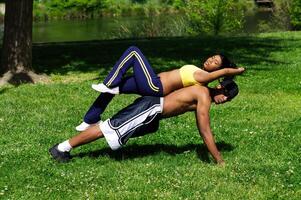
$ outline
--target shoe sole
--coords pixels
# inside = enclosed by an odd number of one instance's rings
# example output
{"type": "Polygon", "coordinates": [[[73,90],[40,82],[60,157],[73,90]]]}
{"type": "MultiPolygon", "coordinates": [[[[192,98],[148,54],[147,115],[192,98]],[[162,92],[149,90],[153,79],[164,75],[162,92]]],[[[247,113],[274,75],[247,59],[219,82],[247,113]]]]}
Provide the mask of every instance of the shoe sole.
{"type": "Polygon", "coordinates": [[[89,126],[84,129],[80,129],[76,127],[75,128],[76,131],[81,132],[85,131],[86,130],[91,127],[92,127],[96,125],[99,125],[104,122],[100,120],[100,121],[94,124],[89,125],[89,126]]]}
{"type": "Polygon", "coordinates": [[[51,148],[48,150],[53,159],[61,163],[66,163],[70,161],[72,159],[68,159],[66,160],[67,159],[62,159],[58,156],[55,156],[57,155],[53,152],[56,151],[54,148],[51,148]]]}
{"type": "Polygon", "coordinates": [[[116,95],[120,94],[119,93],[119,92],[110,91],[106,90],[107,91],[102,91],[102,90],[98,88],[98,85],[92,84],[92,88],[97,91],[101,93],[108,93],[116,95]]]}

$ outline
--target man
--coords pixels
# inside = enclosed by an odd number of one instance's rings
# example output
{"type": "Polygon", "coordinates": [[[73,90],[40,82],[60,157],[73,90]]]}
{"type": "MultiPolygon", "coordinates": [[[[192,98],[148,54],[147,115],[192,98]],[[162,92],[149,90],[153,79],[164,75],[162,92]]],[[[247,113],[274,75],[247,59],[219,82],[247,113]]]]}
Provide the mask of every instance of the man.
{"type": "Polygon", "coordinates": [[[209,113],[211,102],[219,104],[229,101],[238,94],[238,88],[233,80],[224,80],[218,88],[212,88],[196,85],[177,90],[164,97],[158,97],[146,96],[138,98],[130,105],[120,111],[111,118],[98,125],[96,125],[86,130],[66,141],[56,145],[49,149],[49,151],[53,158],[62,162],[66,162],[71,159],[70,152],[71,149],[84,144],[89,143],[97,139],[104,137],[113,151],[125,145],[129,138],[143,135],[148,133],[155,132],[158,128],[160,119],[174,116],[182,114],[188,111],[196,111],[197,126],[200,134],[210,153],[218,164],[224,164],[222,157],[216,146],[210,126],[210,120],[209,113]]]}

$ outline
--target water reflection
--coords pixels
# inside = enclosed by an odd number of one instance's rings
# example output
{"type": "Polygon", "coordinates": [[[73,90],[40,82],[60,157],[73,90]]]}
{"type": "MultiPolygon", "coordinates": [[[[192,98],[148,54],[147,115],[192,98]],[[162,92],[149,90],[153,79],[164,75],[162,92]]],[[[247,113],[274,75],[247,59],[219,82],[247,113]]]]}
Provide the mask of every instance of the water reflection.
{"type": "Polygon", "coordinates": [[[132,18],[123,19],[105,18],[100,19],[80,20],[57,21],[39,22],[34,24],[33,31],[33,42],[50,42],[73,41],[94,40],[109,39],[113,39],[114,32],[117,30],[119,22],[120,24],[123,21],[134,21],[138,19],[132,18]]]}
{"type": "MultiPolygon", "coordinates": [[[[148,37],[148,35],[143,36],[143,33],[139,33],[139,26],[147,20],[153,20],[151,29],[158,29],[160,31],[161,27],[165,28],[159,36],[183,36],[186,34],[180,26],[185,26],[185,24],[176,24],[179,30],[175,30],[175,21],[179,22],[180,20],[185,21],[179,16],[171,16],[165,15],[151,18],[143,17],[119,17],[121,18],[106,17],[98,19],[78,20],[68,20],[35,22],[33,26],[33,42],[37,43],[44,42],[53,42],[74,41],[97,40],[136,37],[148,37]],[[135,30],[137,32],[131,32],[131,30],[135,30]]],[[[271,14],[268,12],[259,12],[253,15],[246,16],[246,21],[244,29],[240,32],[251,33],[261,31],[259,25],[263,21],[267,21],[271,20],[271,14]]],[[[3,33],[3,23],[0,27],[0,36],[2,39],[3,33]]],[[[156,30],[149,30],[152,31],[156,30]]]]}

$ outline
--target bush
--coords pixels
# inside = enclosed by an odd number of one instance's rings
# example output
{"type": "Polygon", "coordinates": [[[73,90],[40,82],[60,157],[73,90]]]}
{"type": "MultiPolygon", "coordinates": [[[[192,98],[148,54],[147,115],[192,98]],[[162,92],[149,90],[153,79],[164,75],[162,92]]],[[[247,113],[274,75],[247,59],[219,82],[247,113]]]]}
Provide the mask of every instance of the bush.
{"type": "Polygon", "coordinates": [[[142,23],[140,21],[134,24],[128,23],[130,24],[120,24],[119,28],[114,32],[119,34],[115,36],[118,38],[145,38],[162,37],[166,37],[183,36],[188,35],[187,32],[187,27],[186,20],[182,17],[176,17],[172,16],[168,17],[161,17],[160,15],[156,15],[154,16],[149,16],[144,19],[142,23]]]}
{"type": "Polygon", "coordinates": [[[301,0],[293,0],[291,9],[290,10],[290,14],[291,24],[294,29],[299,30],[301,29],[301,0]]]}
{"type": "Polygon", "coordinates": [[[271,20],[266,24],[270,26],[270,29],[274,31],[278,29],[279,30],[289,30],[293,29],[296,30],[300,30],[301,28],[301,0],[274,0],[274,5],[271,20]]]}
{"type": "Polygon", "coordinates": [[[93,15],[98,11],[102,9],[106,6],[106,1],[102,0],[63,0],[65,1],[59,0],[52,0],[50,1],[34,1],[34,15],[35,19],[48,18],[81,18],[93,15]]]}
{"type": "Polygon", "coordinates": [[[243,27],[244,21],[244,17],[245,9],[243,1],[231,0],[191,0],[187,2],[186,11],[190,24],[191,30],[190,28],[191,33],[197,34],[204,33],[217,35],[222,32],[235,32],[243,27]]]}
{"type": "Polygon", "coordinates": [[[289,30],[291,27],[291,21],[290,14],[292,6],[292,0],[274,0],[274,6],[273,10],[272,17],[271,21],[269,22],[271,27],[274,29],[282,29],[289,30]]]}

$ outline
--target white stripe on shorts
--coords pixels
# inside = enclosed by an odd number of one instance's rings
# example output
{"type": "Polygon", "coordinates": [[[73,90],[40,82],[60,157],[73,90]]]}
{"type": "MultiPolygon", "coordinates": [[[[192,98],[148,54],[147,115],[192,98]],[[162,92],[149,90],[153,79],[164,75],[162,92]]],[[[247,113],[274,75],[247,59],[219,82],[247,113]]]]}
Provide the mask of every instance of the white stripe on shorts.
{"type": "Polygon", "coordinates": [[[108,119],[99,125],[100,128],[107,142],[112,150],[116,150],[120,148],[123,145],[120,140],[121,136],[127,135],[130,132],[141,126],[144,121],[150,116],[154,116],[158,114],[158,113],[162,113],[163,109],[163,97],[161,97],[160,100],[160,104],[155,104],[151,107],[128,120],[121,125],[117,127],[113,127],[110,122],[110,119],[108,119]]]}

